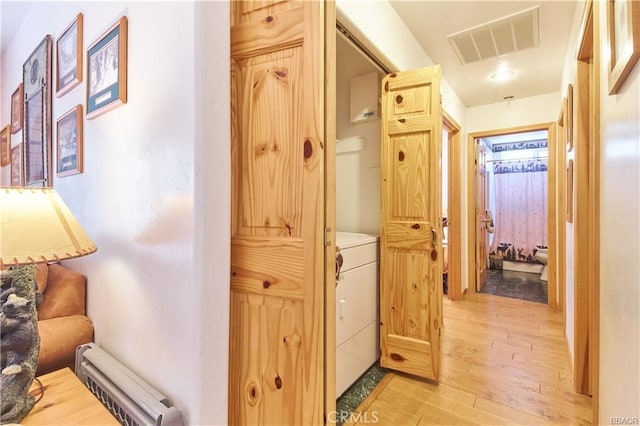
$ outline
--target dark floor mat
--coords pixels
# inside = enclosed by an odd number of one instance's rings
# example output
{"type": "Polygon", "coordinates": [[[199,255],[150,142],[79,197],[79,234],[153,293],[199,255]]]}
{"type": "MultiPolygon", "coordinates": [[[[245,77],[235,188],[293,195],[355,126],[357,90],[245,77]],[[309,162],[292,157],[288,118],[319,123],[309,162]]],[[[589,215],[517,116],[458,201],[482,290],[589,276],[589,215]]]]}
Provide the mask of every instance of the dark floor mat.
{"type": "Polygon", "coordinates": [[[487,281],[480,293],[483,293],[541,303],[547,303],[547,282],[540,280],[540,274],[506,270],[488,270],[487,281]]]}

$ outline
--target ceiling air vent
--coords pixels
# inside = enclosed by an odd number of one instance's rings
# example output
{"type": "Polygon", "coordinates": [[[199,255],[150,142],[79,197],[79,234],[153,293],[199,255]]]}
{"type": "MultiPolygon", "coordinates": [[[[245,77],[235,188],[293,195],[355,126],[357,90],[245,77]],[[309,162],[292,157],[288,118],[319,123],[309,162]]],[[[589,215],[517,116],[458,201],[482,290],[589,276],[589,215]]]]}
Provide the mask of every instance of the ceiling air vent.
{"type": "Polygon", "coordinates": [[[468,29],[447,36],[462,65],[530,48],[539,46],[539,8],[536,7],[468,29]]]}

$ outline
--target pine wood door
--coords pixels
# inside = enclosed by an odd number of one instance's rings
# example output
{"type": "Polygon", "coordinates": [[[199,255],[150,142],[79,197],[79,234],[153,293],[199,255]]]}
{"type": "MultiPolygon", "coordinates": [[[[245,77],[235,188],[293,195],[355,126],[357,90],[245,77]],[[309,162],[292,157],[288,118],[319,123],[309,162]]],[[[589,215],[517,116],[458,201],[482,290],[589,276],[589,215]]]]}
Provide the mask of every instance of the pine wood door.
{"type": "Polygon", "coordinates": [[[323,423],[324,377],[324,147],[325,118],[324,43],[324,2],[264,0],[231,3],[232,218],[229,392],[229,425],[317,425],[323,423]]]}
{"type": "Polygon", "coordinates": [[[487,248],[488,242],[487,223],[487,203],[488,195],[486,162],[487,152],[487,147],[478,139],[476,139],[476,207],[475,205],[476,213],[476,291],[481,291],[487,280],[487,248]]]}
{"type": "Polygon", "coordinates": [[[440,96],[441,66],[434,66],[388,75],[382,81],[382,104],[381,197],[382,203],[380,261],[380,312],[381,366],[435,380],[439,379],[440,351],[440,335],[443,289],[442,285],[441,157],[442,118],[440,96]]]}

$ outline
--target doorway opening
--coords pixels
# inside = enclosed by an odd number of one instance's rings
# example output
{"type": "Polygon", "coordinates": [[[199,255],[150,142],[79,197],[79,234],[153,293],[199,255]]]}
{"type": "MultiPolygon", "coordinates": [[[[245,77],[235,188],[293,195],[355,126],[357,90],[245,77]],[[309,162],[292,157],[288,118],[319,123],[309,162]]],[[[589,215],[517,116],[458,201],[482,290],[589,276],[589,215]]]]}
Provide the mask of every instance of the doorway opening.
{"type": "Polygon", "coordinates": [[[468,169],[469,190],[469,215],[467,219],[474,232],[474,244],[469,247],[469,271],[475,271],[473,289],[479,293],[485,293],[543,303],[551,305],[551,300],[556,300],[556,289],[555,264],[552,259],[555,253],[555,208],[555,122],[536,125],[474,133],[469,134],[468,147],[469,158],[473,158],[468,169]]]}
{"type": "MultiPolygon", "coordinates": [[[[336,162],[335,166],[337,251],[342,258],[343,265],[347,265],[348,244],[341,244],[341,237],[369,236],[375,237],[381,227],[380,216],[382,129],[380,118],[380,102],[381,78],[390,71],[382,69],[339,32],[336,41],[336,162]],[[376,94],[372,100],[369,96],[372,92],[376,94]]],[[[336,291],[335,312],[327,311],[327,317],[334,315],[337,329],[335,371],[337,412],[343,413],[356,407],[375,387],[387,371],[379,369],[379,299],[376,300],[374,318],[369,317],[359,332],[351,336],[344,336],[340,328],[346,325],[351,317],[364,315],[353,299],[363,302],[365,291],[349,295],[347,290],[340,285],[347,282],[339,279],[336,291]],[[355,353],[361,358],[363,351],[373,356],[355,366],[345,354],[347,345],[356,345],[358,349],[355,353]],[[365,335],[368,327],[373,324],[374,340],[365,335]],[[355,382],[353,377],[345,381],[347,375],[356,377],[355,382]]],[[[443,178],[442,194],[453,194],[442,197],[445,202],[438,209],[437,220],[447,221],[446,234],[429,240],[429,244],[433,244],[441,238],[445,239],[448,246],[447,251],[459,260],[462,217],[460,197],[455,195],[460,193],[462,171],[460,157],[463,150],[460,135],[460,127],[453,118],[445,113],[442,122],[442,149],[449,153],[437,164],[450,179],[443,178]]],[[[449,289],[446,297],[453,300],[461,296],[460,286],[462,266],[459,261],[450,265],[447,272],[449,289]]],[[[369,260],[365,267],[370,268],[377,260],[369,260]]],[[[441,150],[436,148],[433,153],[438,154],[441,150]]],[[[376,275],[376,285],[380,281],[376,275]]],[[[371,303],[365,309],[370,310],[371,303]]]]}

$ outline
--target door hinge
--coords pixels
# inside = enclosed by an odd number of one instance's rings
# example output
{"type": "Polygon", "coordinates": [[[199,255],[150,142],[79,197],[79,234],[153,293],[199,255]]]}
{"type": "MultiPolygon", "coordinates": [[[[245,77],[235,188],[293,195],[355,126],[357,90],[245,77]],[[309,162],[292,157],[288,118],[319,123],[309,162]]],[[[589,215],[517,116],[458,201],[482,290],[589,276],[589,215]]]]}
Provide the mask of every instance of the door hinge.
{"type": "Polygon", "coordinates": [[[331,245],[331,241],[329,239],[329,235],[331,231],[331,228],[327,227],[324,231],[324,243],[325,247],[329,247],[331,245]]]}

